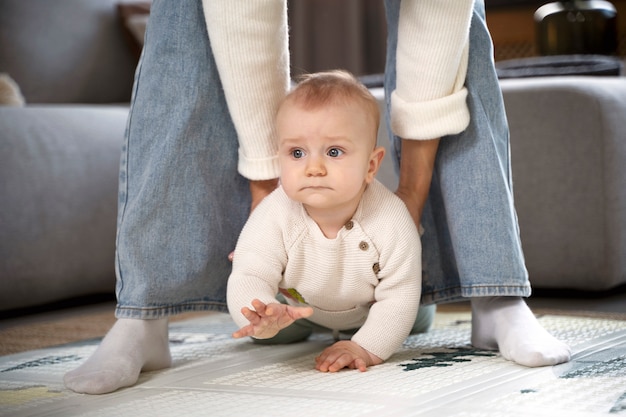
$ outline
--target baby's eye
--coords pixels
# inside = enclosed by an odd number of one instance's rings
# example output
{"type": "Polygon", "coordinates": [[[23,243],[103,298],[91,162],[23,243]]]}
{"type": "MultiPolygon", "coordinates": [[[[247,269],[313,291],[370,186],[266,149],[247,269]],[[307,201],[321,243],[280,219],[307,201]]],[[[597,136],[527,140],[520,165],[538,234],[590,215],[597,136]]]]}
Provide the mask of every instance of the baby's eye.
{"type": "Polygon", "coordinates": [[[340,156],[345,152],[338,148],[332,148],[328,150],[327,155],[334,158],[340,156]]]}
{"type": "Polygon", "coordinates": [[[291,151],[291,154],[293,158],[298,159],[302,158],[304,156],[304,152],[300,149],[295,149],[291,151]]]}

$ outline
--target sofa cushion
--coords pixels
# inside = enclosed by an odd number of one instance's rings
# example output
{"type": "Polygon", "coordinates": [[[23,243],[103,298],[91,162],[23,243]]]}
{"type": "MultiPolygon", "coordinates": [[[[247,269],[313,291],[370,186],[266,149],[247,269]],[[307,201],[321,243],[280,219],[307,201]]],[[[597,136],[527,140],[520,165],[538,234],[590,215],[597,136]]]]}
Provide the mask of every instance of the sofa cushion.
{"type": "Polygon", "coordinates": [[[8,73],[19,85],[28,103],[113,103],[128,102],[130,97],[136,60],[124,37],[124,29],[117,13],[117,0],[57,0],[45,1],[23,0],[1,0],[0,5],[0,72],[8,73]]]}
{"type": "Polygon", "coordinates": [[[510,130],[514,196],[521,230],[521,238],[531,281],[535,288],[564,288],[601,291],[626,284],[626,178],[626,138],[624,121],[626,117],[626,77],[582,76],[508,79],[501,82],[510,130]]]}
{"type": "Polygon", "coordinates": [[[113,106],[61,106],[41,105],[22,108],[0,106],[0,147],[0,193],[2,204],[0,218],[0,310],[20,308],[86,295],[113,292],[115,285],[114,261],[119,163],[128,108],[113,106]]]}

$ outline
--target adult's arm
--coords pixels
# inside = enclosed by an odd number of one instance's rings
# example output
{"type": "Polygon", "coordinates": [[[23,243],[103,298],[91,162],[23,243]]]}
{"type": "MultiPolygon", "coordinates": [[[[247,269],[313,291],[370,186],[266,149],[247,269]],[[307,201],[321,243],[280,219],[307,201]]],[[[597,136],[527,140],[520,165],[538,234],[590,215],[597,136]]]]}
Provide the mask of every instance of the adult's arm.
{"type": "Polygon", "coordinates": [[[286,4],[285,0],[202,0],[209,38],[224,90],[229,110],[238,135],[239,145],[239,173],[250,180],[266,180],[278,177],[279,171],[274,117],[279,103],[289,89],[289,61],[286,4]]]}
{"type": "Polygon", "coordinates": [[[401,4],[398,31],[398,41],[396,61],[397,80],[396,89],[391,96],[392,128],[395,134],[406,139],[432,139],[463,131],[469,123],[469,113],[466,103],[467,90],[464,86],[468,60],[469,30],[474,0],[403,0],[401,4]]]}
{"type": "Polygon", "coordinates": [[[397,60],[397,84],[391,98],[391,122],[394,133],[403,139],[399,183],[397,193],[407,205],[415,222],[419,223],[430,185],[440,136],[462,132],[469,124],[469,113],[466,103],[467,90],[464,86],[469,48],[469,30],[474,0],[403,0],[399,16],[397,60]]]}

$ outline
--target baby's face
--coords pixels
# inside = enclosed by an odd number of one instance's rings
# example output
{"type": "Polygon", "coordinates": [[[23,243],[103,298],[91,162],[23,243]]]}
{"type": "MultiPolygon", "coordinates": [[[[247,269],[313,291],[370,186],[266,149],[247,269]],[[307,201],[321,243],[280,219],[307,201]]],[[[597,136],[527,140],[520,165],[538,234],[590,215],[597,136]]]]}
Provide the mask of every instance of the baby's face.
{"type": "Polygon", "coordinates": [[[373,180],[377,165],[372,166],[372,155],[376,139],[376,126],[363,110],[355,104],[322,106],[314,109],[304,109],[292,103],[285,103],[278,113],[277,120],[277,127],[279,139],[279,158],[281,169],[281,183],[286,193],[291,199],[301,202],[308,208],[336,210],[346,205],[357,205],[367,184],[373,180]]]}

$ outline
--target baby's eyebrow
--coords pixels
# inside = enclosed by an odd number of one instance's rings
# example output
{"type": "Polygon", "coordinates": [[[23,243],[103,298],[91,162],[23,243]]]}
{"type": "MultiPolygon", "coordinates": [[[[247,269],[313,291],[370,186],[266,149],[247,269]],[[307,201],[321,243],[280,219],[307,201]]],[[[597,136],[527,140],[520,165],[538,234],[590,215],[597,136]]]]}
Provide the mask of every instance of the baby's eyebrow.
{"type": "Polygon", "coordinates": [[[334,142],[352,142],[352,141],[349,137],[343,136],[330,136],[325,139],[327,139],[334,142]]]}
{"type": "Polygon", "coordinates": [[[342,136],[328,136],[324,137],[324,141],[325,145],[330,147],[337,146],[342,146],[344,147],[352,145],[356,143],[354,139],[348,136],[342,136]]]}
{"type": "Polygon", "coordinates": [[[283,138],[282,140],[281,138],[279,144],[282,145],[287,146],[291,146],[300,145],[302,142],[302,140],[298,138],[283,138]]]}
{"type": "MultiPolygon", "coordinates": [[[[347,147],[357,143],[353,139],[348,136],[340,135],[338,136],[326,136],[321,139],[322,142],[325,147],[347,147]]],[[[279,138],[279,147],[285,148],[298,147],[304,147],[308,145],[311,145],[310,141],[304,138],[296,137],[288,137],[284,138],[279,138]]]]}

